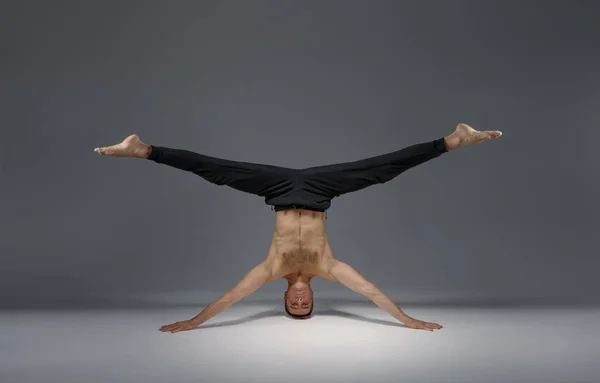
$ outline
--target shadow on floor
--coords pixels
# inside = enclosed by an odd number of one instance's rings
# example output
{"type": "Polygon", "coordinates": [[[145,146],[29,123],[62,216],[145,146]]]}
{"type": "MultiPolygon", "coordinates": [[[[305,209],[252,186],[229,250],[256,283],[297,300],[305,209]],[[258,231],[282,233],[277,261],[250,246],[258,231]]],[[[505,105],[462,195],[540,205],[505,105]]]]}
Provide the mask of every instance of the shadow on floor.
{"type": "MultiPolygon", "coordinates": [[[[313,315],[317,316],[332,316],[339,317],[361,321],[373,324],[383,325],[397,327],[407,327],[403,323],[370,318],[336,309],[328,305],[327,305],[320,310],[315,310],[313,315]]],[[[284,316],[291,320],[295,320],[295,319],[287,317],[283,310],[279,308],[264,311],[248,316],[242,318],[198,326],[196,329],[201,329],[223,327],[237,325],[271,317],[277,317],[284,316]]]]}

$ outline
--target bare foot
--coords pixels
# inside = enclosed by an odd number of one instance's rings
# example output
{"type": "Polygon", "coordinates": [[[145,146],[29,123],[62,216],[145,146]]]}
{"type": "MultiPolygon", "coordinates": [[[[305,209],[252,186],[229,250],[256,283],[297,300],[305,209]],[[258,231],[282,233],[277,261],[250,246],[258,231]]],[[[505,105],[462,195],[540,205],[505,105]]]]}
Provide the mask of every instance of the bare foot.
{"type": "Polygon", "coordinates": [[[95,148],[94,151],[102,155],[108,155],[122,157],[128,157],[147,158],[151,151],[151,146],[142,142],[137,135],[133,134],[124,139],[121,143],[115,145],[104,147],[95,148]]]}
{"type": "Polygon", "coordinates": [[[445,141],[446,147],[450,150],[460,147],[473,144],[479,144],[485,141],[498,138],[503,134],[499,131],[478,131],[467,125],[462,123],[460,123],[452,134],[445,137],[445,141]]]}

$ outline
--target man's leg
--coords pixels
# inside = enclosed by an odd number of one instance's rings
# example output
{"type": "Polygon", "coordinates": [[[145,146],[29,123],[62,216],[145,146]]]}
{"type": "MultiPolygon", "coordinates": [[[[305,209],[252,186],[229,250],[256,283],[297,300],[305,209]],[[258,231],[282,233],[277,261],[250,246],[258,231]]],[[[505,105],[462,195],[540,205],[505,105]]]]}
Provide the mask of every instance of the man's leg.
{"type": "Polygon", "coordinates": [[[291,178],[292,169],[268,165],[235,161],[213,157],[186,150],[150,145],[141,141],[137,135],[131,135],[120,144],[95,149],[95,151],[102,155],[143,158],[193,173],[216,185],[225,185],[241,191],[268,198],[284,191],[292,184],[291,178]]]}
{"type": "Polygon", "coordinates": [[[470,144],[477,144],[487,140],[499,137],[502,133],[498,131],[487,131],[479,132],[464,124],[460,124],[451,135],[431,141],[414,145],[386,154],[355,161],[330,165],[313,167],[302,170],[302,180],[310,192],[329,198],[333,198],[348,193],[360,190],[369,186],[387,182],[409,169],[437,157],[446,152],[470,144]]]}

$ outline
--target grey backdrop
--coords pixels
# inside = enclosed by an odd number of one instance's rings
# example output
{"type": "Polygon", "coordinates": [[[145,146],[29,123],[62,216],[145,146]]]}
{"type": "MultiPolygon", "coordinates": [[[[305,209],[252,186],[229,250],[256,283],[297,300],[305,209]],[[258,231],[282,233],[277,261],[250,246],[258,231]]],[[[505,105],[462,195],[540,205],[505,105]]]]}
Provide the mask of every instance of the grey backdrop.
{"type": "MultiPolygon", "coordinates": [[[[503,130],[501,140],[455,151],[409,171],[390,182],[334,199],[326,223],[335,256],[354,266],[400,303],[513,302],[600,303],[597,293],[599,203],[598,161],[600,102],[598,2],[586,1],[171,1],[2,1],[0,7],[1,194],[0,297],[1,307],[30,307],[63,305],[209,302],[233,286],[248,270],[266,256],[275,216],[261,198],[210,184],[191,174],[142,160],[99,157],[92,148],[118,142],[133,132],[149,143],[188,149],[219,157],[298,168],[359,159],[447,135],[460,120],[480,129],[503,130]]],[[[339,285],[315,280],[316,300],[323,296],[356,297],[339,285]]],[[[253,298],[281,299],[285,282],[264,286],[253,298]]]]}

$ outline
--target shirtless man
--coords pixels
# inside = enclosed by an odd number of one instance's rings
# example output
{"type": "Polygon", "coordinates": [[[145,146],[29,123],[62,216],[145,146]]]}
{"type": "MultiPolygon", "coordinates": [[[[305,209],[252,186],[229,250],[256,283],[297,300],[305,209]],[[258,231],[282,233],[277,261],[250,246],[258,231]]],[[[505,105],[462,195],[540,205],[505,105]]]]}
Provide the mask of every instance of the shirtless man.
{"type": "Polygon", "coordinates": [[[177,322],[160,327],[160,331],[174,333],[195,328],[257,290],[264,284],[283,278],[289,282],[283,297],[286,312],[293,318],[309,318],[313,309],[313,291],[310,285],[311,279],[317,276],[333,282],[339,282],[352,290],[369,298],[379,307],[410,328],[431,331],[443,328],[440,324],[427,322],[410,317],[395,305],[393,301],[351,266],[334,258],[325,229],[325,213],[333,198],[373,185],[387,182],[408,169],[437,157],[446,152],[467,145],[479,143],[502,136],[500,131],[477,131],[465,124],[459,124],[451,134],[435,140],[410,146],[390,153],[357,161],[301,169],[297,169],[220,159],[185,150],[150,145],[142,142],[137,135],[131,135],[119,144],[94,149],[98,154],[147,159],[193,173],[216,185],[224,185],[263,197],[276,213],[275,229],[266,259],[255,266],[229,291],[211,303],[192,319],[177,322]]]}

